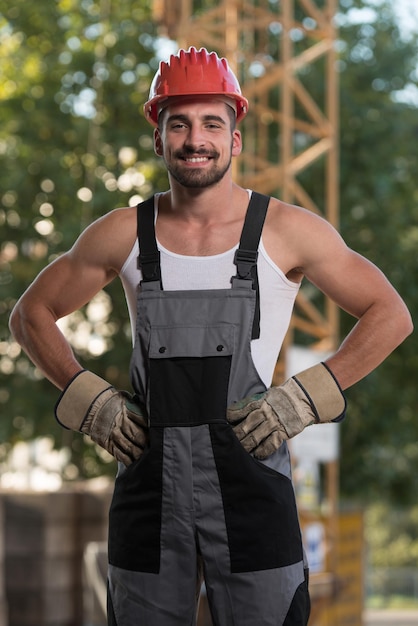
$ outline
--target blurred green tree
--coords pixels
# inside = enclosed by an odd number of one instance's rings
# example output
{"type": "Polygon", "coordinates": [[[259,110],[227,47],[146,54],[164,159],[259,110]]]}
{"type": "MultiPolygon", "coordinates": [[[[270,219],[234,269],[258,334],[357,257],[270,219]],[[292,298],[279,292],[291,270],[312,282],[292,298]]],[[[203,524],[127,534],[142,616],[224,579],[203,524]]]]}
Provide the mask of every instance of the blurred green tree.
{"type": "MultiPolygon", "coordinates": [[[[379,4],[357,2],[356,20],[350,19],[350,9],[341,18],[340,37],[341,103],[340,114],[341,132],[341,232],[349,245],[378,265],[404,297],[414,318],[418,316],[418,285],[415,278],[418,274],[418,195],[416,181],[418,154],[416,147],[418,136],[418,78],[417,31],[401,32],[393,12],[396,8],[390,1],[379,4]]],[[[418,368],[417,343],[414,335],[403,344],[372,374],[348,391],[349,417],[342,426],[341,480],[343,493],[349,497],[380,501],[384,492],[387,501],[405,505],[414,502],[418,487],[418,423],[416,419],[418,400],[416,385],[418,368]]],[[[341,328],[343,336],[353,323],[343,314],[341,328]]]]}
{"type": "MultiPolygon", "coordinates": [[[[0,223],[2,232],[0,255],[0,401],[3,417],[0,427],[3,457],[15,441],[51,433],[57,445],[70,444],[82,476],[90,476],[102,471],[97,462],[95,446],[84,446],[82,438],[59,429],[52,417],[57,392],[38,372],[10,339],[7,326],[9,313],[14,303],[42,267],[71,246],[83,228],[94,219],[116,207],[135,203],[148,196],[155,187],[166,188],[165,174],[154,157],[151,131],[142,114],[142,106],[159,61],[158,48],[165,43],[159,38],[152,20],[150,4],[142,0],[133,1],[60,0],[33,4],[18,0],[13,3],[0,0],[0,190],[0,223]]],[[[126,307],[120,285],[116,281],[88,307],[68,320],[67,325],[75,346],[85,364],[121,387],[127,387],[131,341],[126,307]]]]}

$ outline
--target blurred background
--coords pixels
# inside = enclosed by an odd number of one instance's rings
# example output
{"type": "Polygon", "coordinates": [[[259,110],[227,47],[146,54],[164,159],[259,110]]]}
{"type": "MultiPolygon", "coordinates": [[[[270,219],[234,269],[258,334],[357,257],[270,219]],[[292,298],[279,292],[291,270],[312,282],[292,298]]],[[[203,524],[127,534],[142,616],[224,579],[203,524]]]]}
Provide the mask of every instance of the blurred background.
{"type": "MultiPolygon", "coordinates": [[[[239,183],[324,214],[339,230],[349,245],[379,266],[405,299],[415,320],[418,312],[418,148],[418,23],[414,0],[243,0],[168,2],[161,0],[39,0],[35,2],[0,0],[0,624],[7,626],[103,626],[107,512],[116,467],[112,457],[82,437],[57,426],[52,411],[59,394],[31,364],[9,334],[8,317],[16,300],[44,266],[72,246],[79,233],[93,220],[117,207],[131,206],[168,186],[165,171],[153,153],[152,131],[141,113],[158,63],[181,46],[204,46],[228,57],[251,104],[243,127],[245,153],[234,166],[239,183]]],[[[297,438],[294,443],[295,484],[312,575],[313,626],[368,625],[380,609],[418,610],[418,430],[417,407],[418,349],[414,334],[379,368],[347,393],[349,409],[345,423],[321,434],[321,441],[297,438]]],[[[82,310],[58,322],[84,365],[120,388],[129,389],[130,327],[121,285],[115,281],[82,310]]],[[[277,366],[276,383],[302,362],[314,362],[333,349],[354,324],[352,318],[339,312],[307,283],[302,288],[286,343],[277,366]]],[[[211,624],[203,591],[200,625],[211,624]]]]}

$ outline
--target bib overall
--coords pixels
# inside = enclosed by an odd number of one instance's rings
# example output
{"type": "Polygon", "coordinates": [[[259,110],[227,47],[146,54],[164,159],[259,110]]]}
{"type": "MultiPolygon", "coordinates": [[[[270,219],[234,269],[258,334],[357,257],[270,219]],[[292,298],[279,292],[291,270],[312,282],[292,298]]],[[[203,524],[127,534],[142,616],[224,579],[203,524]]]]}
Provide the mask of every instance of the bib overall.
{"type": "Polygon", "coordinates": [[[131,377],[134,391],[149,409],[150,444],[140,459],[118,473],[110,513],[109,535],[108,626],[193,626],[196,621],[196,608],[203,575],[214,626],[306,626],[310,614],[306,571],[287,448],[285,444],[265,462],[257,461],[243,449],[226,419],[226,406],[244,397],[265,390],[251,358],[251,339],[257,336],[259,307],[256,274],[257,250],[269,198],[253,192],[236,258],[237,275],[231,278],[231,289],[164,291],[154,228],[154,204],[152,199],[138,206],[139,261],[143,277],[138,295],[136,336],[131,365],[131,377]]]}

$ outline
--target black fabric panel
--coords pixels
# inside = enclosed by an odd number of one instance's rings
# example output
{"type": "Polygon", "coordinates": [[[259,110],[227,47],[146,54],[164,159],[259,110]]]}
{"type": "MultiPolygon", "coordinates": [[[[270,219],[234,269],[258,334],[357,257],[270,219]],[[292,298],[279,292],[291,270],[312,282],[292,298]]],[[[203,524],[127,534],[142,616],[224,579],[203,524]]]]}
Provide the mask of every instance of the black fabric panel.
{"type": "Polygon", "coordinates": [[[190,426],[217,421],[226,422],[226,413],[228,385],[231,363],[231,356],[213,357],[194,358],[182,357],[166,359],[150,359],[150,422],[151,426],[190,426]]]}
{"type": "Polygon", "coordinates": [[[297,589],[292,601],[291,606],[283,623],[283,626],[307,626],[310,615],[311,605],[308,587],[308,570],[305,570],[305,580],[297,589]]]}
{"type": "Polygon", "coordinates": [[[160,548],[162,493],[162,464],[163,433],[162,429],[151,429],[150,434],[150,447],[139,460],[128,467],[124,473],[117,477],[109,515],[109,560],[110,564],[127,570],[154,573],[158,573],[160,566],[160,548]]]}
{"type": "Polygon", "coordinates": [[[245,451],[228,424],[224,425],[217,424],[210,427],[213,448],[223,500],[228,538],[232,573],[256,571],[287,566],[303,561],[303,554],[301,536],[293,487],[289,479],[255,460],[245,451]]]}

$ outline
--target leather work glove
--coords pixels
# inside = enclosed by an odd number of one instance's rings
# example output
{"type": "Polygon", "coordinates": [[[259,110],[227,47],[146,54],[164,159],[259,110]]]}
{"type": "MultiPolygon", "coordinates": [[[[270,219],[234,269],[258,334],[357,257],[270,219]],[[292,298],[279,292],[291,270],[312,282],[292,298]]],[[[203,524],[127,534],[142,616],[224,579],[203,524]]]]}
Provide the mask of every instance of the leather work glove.
{"type": "Polygon", "coordinates": [[[66,428],[79,431],[90,436],[92,440],[106,450],[119,461],[127,466],[141,456],[148,441],[148,422],[144,408],[127,392],[117,390],[104,380],[91,372],[84,370],[71,380],[69,384],[62,393],[55,407],[55,414],[58,422],[66,428]]]}
{"type": "Polygon", "coordinates": [[[303,431],[305,427],[315,423],[337,422],[345,418],[346,401],[340,386],[325,363],[320,363],[290,378],[282,385],[269,388],[266,392],[245,398],[229,407],[227,411],[227,418],[245,450],[259,459],[266,458],[279,448],[283,441],[291,438],[303,431]]]}

